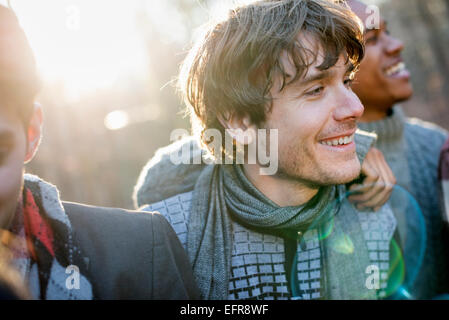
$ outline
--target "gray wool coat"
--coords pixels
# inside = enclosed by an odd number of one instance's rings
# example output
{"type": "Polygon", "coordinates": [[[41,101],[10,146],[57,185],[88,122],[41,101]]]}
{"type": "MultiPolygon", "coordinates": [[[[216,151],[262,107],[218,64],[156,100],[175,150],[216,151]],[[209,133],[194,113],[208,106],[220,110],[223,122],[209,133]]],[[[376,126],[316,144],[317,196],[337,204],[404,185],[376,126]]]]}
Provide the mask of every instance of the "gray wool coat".
{"type": "Polygon", "coordinates": [[[199,299],[199,293],[195,283],[188,258],[175,233],[164,217],[157,213],[150,213],[117,209],[96,207],[67,202],[62,203],[72,224],[74,240],[81,250],[84,262],[84,266],[79,266],[80,270],[92,283],[94,299],[199,299]]]}

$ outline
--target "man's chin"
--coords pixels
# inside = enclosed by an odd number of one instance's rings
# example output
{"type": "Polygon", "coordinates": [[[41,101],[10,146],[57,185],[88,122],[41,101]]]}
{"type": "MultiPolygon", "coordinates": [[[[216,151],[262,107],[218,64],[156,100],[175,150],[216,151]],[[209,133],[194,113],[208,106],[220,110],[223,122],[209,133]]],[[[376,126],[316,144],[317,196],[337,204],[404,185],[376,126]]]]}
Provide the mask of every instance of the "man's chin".
{"type": "Polygon", "coordinates": [[[333,171],[329,173],[328,181],[327,185],[339,185],[348,183],[355,180],[356,179],[360,176],[361,171],[361,167],[357,159],[357,163],[350,167],[344,169],[343,171],[342,169],[333,171]]]}
{"type": "Polygon", "coordinates": [[[396,103],[399,103],[407,101],[412,97],[413,93],[413,91],[411,91],[408,93],[401,94],[396,100],[396,103]]]}
{"type": "Polygon", "coordinates": [[[413,89],[410,83],[406,83],[408,84],[404,84],[392,86],[392,88],[390,92],[392,92],[392,96],[394,97],[394,103],[400,103],[408,100],[412,97],[413,93],[413,89]]]}

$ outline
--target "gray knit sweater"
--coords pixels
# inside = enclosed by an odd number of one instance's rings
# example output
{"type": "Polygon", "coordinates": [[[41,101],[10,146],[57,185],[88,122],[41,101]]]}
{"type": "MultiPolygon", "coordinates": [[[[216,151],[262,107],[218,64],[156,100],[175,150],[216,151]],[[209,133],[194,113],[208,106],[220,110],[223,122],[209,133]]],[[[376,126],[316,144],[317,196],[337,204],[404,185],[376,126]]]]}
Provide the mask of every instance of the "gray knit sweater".
{"type": "Polygon", "coordinates": [[[425,221],[427,233],[426,251],[424,257],[423,264],[417,278],[412,294],[419,299],[425,299],[432,298],[439,294],[449,292],[447,245],[443,242],[442,233],[443,226],[439,204],[437,175],[438,161],[441,148],[447,138],[448,134],[445,130],[435,125],[416,119],[406,118],[401,107],[397,106],[393,109],[393,114],[382,120],[368,123],[360,123],[359,127],[363,130],[377,133],[378,137],[376,145],[383,153],[397,179],[397,183],[411,193],[421,208],[425,221]]]}

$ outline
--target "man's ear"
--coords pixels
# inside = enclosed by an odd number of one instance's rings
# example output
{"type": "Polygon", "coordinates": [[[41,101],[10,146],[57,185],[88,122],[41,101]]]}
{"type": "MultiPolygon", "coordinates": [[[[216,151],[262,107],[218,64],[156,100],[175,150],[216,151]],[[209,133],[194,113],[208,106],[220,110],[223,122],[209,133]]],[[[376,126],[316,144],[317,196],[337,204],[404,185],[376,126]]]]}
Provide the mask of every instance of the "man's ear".
{"type": "Polygon", "coordinates": [[[219,121],[229,135],[238,143],[242,145],[248,145],[255,142],[257,133],[257,125],[253,124],[249,116],[250,115],[239,116],[234,113],[229,113],[222,115],[218,115],[217,117],[219,121]]]}
{"type": "Polygon", "coordinates": [[[34,104],[34,110],[27,131],[27,150],[24,162],[27,163],[32,160],[38,148],[41,139],[43,119],[43,114],[41,105],[37,103],[34,104]]]}

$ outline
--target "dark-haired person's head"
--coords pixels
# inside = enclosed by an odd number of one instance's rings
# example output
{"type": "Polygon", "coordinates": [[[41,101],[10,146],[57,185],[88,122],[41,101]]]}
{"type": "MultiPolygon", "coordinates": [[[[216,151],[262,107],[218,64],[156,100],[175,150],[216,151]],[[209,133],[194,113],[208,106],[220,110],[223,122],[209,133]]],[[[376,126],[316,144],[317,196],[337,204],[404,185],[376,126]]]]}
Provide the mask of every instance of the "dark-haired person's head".
{"type": "MultiPolygon", "coordinates": [[[[356,129],[356,120],[362,115],[363,107],[351,88],[352,78],[364,54],[362,29],[356,16],[341,1],[311,0],[286,0],[282,1],[257,1],[231,10],[225,19],[210,26],[184,62],[180,78],[180,84],[187,104],[191,107],[194,119],[198,120],[203,131],[211,128],[220,130],[224,138],[226,129],[243,129],[277,129],[279,137],[279,169],[277,173],[278,178],[309,183],[314,186],[348,182],[359,175],[360,167],[352,140],[356,129]]],[[[224,143],[222,149],[229,152],[224,143]]]]}
{"type": "Polygon", "coordinates": [[[35,104],[35,99],[39,89],[39,83],[34,56],[24,33],[14,13],[4,6],[0,6],[0,228],[6,229],[15,211],[22,187],[23,181],[23,165],[32,158],[37,148],[40,138],[42,115],[40,107],[35,104]]]}
{"type": "Polygon", "coordinates": [[[389,33],[386,21],[379,17],[379,26],[375,25],[371,16],[375,13],[368,9],[367,5],[357,0],[348,0],[349,5],[353,11],[365,23],[365,56],[360,66],[360,69],[356,76],[353,89],[363,103],[365,111],[361,121],[373,121],[382,119],[387,115],[394,104],[401,102],[410,98],[413,92],[409,79],[410,75],[401,56],[404,46],[403,42],[389,33]]]}

